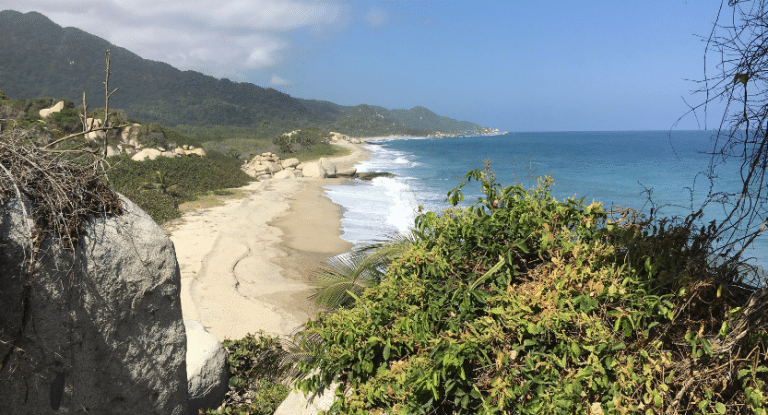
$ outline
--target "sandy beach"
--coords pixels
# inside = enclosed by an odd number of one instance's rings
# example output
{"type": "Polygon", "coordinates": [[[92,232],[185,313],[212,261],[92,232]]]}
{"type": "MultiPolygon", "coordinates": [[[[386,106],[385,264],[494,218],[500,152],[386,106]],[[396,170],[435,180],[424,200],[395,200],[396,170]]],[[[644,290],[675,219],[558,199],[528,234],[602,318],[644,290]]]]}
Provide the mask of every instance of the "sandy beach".
{"type": "MultiPolygon", "coordinates": [[[[314,302],[306,298],[312,293],[309,278],[312,272],[323,264],[326,258],[349,251],[353,245],[340,238],[341,208],[324,196],[323,186],[341,183],[342,179],[319,179],[300,178],[255,182],[243,188],[247,197],[230,200],[221,206],[189,212],[167,229],[174,244],[182,281],[182,311],[184,318],[200,321],[208,331],[220,339],[235,339],[260,330],[273,335],[288,336],[317,312],[314,302]]],[[[348,156],[329,158],[340,168],[351,166],[366,158],[368,153],[360,145],[344,144],[354,151],[348,156]]]]}

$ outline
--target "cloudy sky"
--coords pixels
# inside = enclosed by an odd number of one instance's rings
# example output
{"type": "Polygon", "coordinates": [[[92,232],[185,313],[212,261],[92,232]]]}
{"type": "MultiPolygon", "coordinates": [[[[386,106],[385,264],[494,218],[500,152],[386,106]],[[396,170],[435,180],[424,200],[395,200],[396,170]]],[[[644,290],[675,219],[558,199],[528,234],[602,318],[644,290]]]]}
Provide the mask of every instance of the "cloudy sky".
{"type": "MultiPolygon", "coordinates": [[[[684,100],[694,104],[704,98],[690,93],[699,87],[694,81],[703,77],[703,42],[699,36],[707,36],[720,6],[720,0],[579,1],[489,0],[463,1],[381,0],[0,0],[0,9],[38,11],[60,25],[77,27],[145,57],[218,77],[272,87],[300,98],[322,99],[345,105],[372,104],[392,109],[421,105],[443,115],[510,131],[619,130],[669,129],[688,108],[684,100]]],[[[696,119],[688,115],[677,128],[697,129],[696,119]]]]}

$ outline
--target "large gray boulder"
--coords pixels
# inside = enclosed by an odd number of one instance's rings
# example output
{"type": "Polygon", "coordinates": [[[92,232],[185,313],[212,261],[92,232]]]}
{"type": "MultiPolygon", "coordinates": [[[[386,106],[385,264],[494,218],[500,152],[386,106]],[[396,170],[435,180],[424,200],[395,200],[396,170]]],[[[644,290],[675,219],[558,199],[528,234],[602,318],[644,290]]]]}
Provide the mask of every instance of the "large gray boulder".
{"type": "Polygon", "coordinates": [[[336,164],[331,161],[325,158],[320,158],[319,161],[326,173],[326,177],[332,178],[336,177],[337,172],[336,164]]]}
{"type": "Polygon", "coordinates": [[[199,411],[220,406],[228,389],[229,373],[227,363],[227,353],[218,339],[207,331],[202,324],[194,320],[184,320],[184,325],[186,329],[187,342],[186,363],[189,395],[188,402],[188,414],[197,415],[199,411]]]}
{"type": "Polygon", "coordinates": [[[180,304],[180,275],[172,242],[150,217],[128,199],[120,197],[124,213],[117,216],[97,215],[84,221],[80,241],[71,249],[65,249],[49,235],[43,242],[31,276],[24,277],[22,260],[30,257],[29,247],[32,205],[12,198],[0,206],[0,351],[0,412],[11,414],[187,414],[186,339],[180,304]]]}
{"type": "Polygon", "coordinates": [[[326,178],[327,176],[326,172],[320,162],[309,162],[304,164],[302,171],[303,176],[313,178],[326,178]]]}

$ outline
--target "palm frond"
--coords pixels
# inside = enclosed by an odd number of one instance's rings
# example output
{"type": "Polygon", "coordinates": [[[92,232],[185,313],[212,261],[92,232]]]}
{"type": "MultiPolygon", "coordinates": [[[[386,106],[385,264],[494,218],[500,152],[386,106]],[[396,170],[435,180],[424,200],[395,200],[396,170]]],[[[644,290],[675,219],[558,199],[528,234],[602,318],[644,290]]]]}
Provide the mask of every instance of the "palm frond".
{"type": "Polygon", "coordinates": [[[354,299],[348,295],[347,291],[358,294],[368,287],[377,284],[381,277],[381,272],[372,266],[371,260],[368,255],[358,252],[351,253],[329,258],[325,267],[321,268],[314,273],[313,283],[315,292],[310,298],[315,298],[319,305],[329,309],[334,309],[354,305],[354,299]]]}
{"type": "Polygon", "coordinates": [[[316,271],[313,277],[313,283],[315,292],[310,298],[316,299],[317,304],[328,309],[334,309],[353,306],[355,302],[354,296],[359,295],[364,289],[380,283],[390,262],[418,240],[414,233],[410,233],[387,235],[383,239],[363,247],[351,253],[329,258],[326,266],[316,271]]]}
{"type": "Polygon", "coordinates": [[[305,363],[305,367],[311,363],[314,348],[324,343],[319,334],[315,333],[309,334],[303,330],[294,335],[291,340],[284,338],[280,340],[282,348],[282,354],[280,362],[280,371],[282,379],[290,384],[300,379],[303,379],[307,374],[300,368],[299,363],[305,363]]]}

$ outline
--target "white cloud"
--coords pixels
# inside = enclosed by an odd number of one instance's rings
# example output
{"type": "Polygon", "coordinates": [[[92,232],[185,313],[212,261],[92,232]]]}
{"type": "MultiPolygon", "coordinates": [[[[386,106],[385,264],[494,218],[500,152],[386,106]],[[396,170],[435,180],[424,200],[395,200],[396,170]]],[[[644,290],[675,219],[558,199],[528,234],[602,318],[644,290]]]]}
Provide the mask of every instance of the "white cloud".
{"type": "Polygon", "coordinates": [[[366,14],[366,19],[371,27],[377,28],[380,27],[386,23],[387,19],[387,14],[382,9],[373,8],[366,14]]]}
{"type": "Polygon", "coordinates": [[[292,83],[291,82],[276,75],[273,75],[271,79],[270,84],[276,86],[284,86],[289,85],[292,83]]]}
{"type": "Polygon", "coordinates": [[[291,47],[290,37],[293,31],[306,28],[318,32],[338,30],[338,25],[346,25],[346,6],[338,0],[220,0],[213,2],[206,0],[113,0],[108,2],[91,0],[5,0],[2,8],[24,12],[35,11],[42,13],[59,25],[76,27],[132,51],[145,58],[166,62],[182,70],[193,69],[217,76],[231,76],[245,71],[268,68],[279,64],[282,58],[291,47]]]}

